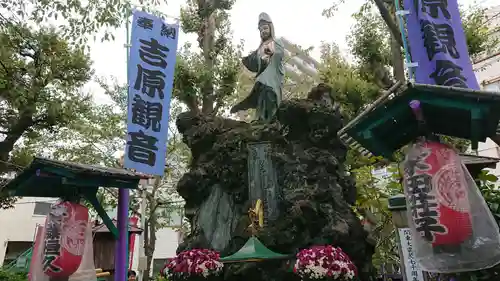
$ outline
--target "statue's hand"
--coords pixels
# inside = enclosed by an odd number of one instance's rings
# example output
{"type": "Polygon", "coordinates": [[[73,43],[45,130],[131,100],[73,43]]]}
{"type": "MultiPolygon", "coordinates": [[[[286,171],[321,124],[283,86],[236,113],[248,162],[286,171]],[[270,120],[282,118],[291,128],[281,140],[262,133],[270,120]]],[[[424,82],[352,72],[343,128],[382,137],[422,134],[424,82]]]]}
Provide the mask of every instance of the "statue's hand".
{"type": "Polygon", "coordinates": [[[273,54],[273,50],[271,48],[267,47],[264,49],[264,53],[267,55],[272,55],[273,54]]]}

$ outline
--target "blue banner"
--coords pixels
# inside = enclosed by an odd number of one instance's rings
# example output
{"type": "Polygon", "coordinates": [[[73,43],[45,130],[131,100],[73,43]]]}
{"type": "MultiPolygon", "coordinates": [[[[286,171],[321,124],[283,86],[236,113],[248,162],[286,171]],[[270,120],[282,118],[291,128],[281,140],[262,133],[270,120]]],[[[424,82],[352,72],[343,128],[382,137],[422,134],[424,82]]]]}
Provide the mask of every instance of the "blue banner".
{"type": "Polygon", "coordinates": [[[154,175],[164,175],[165,161],[168,137],[169,113],[178,41],[179,27],[178,23],[169,24],[157,17],[141,11],[133,11],[130,54],[128,66],[128,102],[127,139],[124,163],[125,168],[133,169],[142,173],[154,175]]]}

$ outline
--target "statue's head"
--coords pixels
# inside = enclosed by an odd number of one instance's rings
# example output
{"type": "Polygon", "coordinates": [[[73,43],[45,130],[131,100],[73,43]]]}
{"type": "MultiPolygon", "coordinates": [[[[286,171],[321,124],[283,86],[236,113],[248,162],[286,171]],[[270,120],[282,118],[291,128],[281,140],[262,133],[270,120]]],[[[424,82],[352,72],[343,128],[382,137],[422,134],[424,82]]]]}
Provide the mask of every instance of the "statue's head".
{"type": "Polygon", "coordinates": [[[260,33],[261,40],[264,41],[274,37],[274,29],[273,24],[270,17],[267,13],[261,13],[259,16],[258,28],[260,33]]]}

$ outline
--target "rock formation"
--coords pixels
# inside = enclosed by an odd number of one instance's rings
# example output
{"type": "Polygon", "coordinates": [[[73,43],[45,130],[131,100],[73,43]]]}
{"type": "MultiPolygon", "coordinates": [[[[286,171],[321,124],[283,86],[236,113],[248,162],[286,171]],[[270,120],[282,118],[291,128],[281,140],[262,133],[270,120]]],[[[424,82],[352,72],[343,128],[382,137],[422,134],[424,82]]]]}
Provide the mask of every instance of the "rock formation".
{"type": "MultiPolygon", "coordinates": [[[[277,181],[281,189],[280,212],[279,218],[269,222],[256,236],[269,248],[278,253],[295,255],[301,248],[317,245],[331,244],[340,247],[349,255],[360,271],[361,280],[371,280],[371,259],[374,249],[366,240],[367,234],[350,206],[355,202],[356,192],[354,181],[345,171],[344,164],[347,148],[337,137],[337,132],[343,125],[341,115],[332,103],[319,95],[317,87],[308,98],[282,101],[274,121],[268,124],[248,123],[220,117],[209,117],[185,113],[181,114],[177,120],[177,126],[192,154],[192,162],[189,170],[178,183],[177,190],[186,202],[186,214],[191,221],[192,231],[177,251],[192,248],[211,248],[220,251],[222,256],[232,254],[241,248],[250,236],[247,228],[250,223],[247,214],[250,207],[247,170],[247,143],[267,141],[272,143],[271,158],[276,169],[277,181]]],[[[258,263],[228,265],[225,280],[295,280],[284,261],[265,261],[258,263]]]]}

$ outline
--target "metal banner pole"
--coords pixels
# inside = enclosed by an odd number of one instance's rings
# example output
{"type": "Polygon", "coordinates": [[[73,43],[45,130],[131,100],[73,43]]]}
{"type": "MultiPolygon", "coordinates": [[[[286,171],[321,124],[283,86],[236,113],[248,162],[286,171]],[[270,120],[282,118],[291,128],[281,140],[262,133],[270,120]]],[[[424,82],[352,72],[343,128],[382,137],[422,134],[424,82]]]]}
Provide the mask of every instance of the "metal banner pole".
{"type": "MultiPolygon", "coordinates": [[[[116,245],[115,254],[115,281],[127,281],[128,265],[128,236],[129,231],[128,227],[129,223],[128,213],[129,205],[129,190],[121,188],[119,191],[118,203],[117,222],[117,226],[119,233],[119,237],[116,245]]],[[[126,52],[126,61],[128,67],[130,44],[130,38],[129,31],[130,27],[129,20],[127,17],[126,22],[126,42],[125,46],[127,51],[126,52]]],[[[127,98],[129,90],[127,86],[127,98]]]]}

